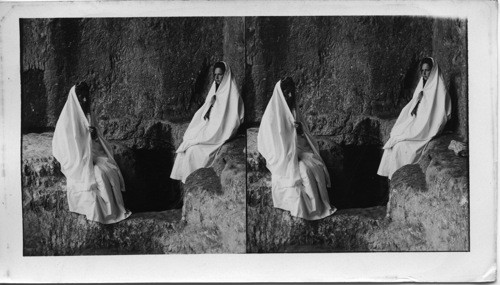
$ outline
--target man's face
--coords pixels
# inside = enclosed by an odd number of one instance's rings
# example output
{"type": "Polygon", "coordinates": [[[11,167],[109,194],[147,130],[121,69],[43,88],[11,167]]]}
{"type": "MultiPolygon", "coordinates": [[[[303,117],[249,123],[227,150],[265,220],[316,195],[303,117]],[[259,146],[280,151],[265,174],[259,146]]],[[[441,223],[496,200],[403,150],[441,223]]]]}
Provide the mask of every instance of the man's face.
{"type": "Polygon", "coordinates": [[[214,81],[219,85],[221,83],[224,76],[224,73],[222,69],[220,68],[216,68],[214,71],[214,81]]]}
{"type": "Polygon", "coordinates": [[[428,80],[429,76],[431,72],[431,68],[429,64],[425,63],[423,64],[422,65],[421,70],[421,74],[424,80],[428,80]]]}

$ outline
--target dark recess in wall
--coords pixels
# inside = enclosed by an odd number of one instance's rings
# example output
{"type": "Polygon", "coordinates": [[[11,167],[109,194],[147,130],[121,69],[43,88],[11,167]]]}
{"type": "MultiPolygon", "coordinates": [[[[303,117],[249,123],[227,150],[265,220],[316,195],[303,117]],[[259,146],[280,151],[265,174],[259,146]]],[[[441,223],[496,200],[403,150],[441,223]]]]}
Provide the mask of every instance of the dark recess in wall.
{"type": "Polygon", "coordinates": [[[376,174],[382,154],[379,146],[364,145],[362,146],[346,146],[342,147],[344,156],[343,165],[343,172],[336,176],[330,174],[333,179],[332,184],[333,188],[329,194],[332,199],[333,203],[338,209],[353,208],[360,208],[385,205],[388,199],[388,186],[387,179],[379,176],[376,174]]]}
{"type": "Polygon", "coordinates": [[[125,204],[132,212],[152,211],[159,211],[182,207],[182,203],[180,189],[180,182],[170,179],[170,173],[172,169],[174,158],[171,152],[160,150],[133,150],[136,160],[135,168],[136,174],[136,179],[135,183],[130,183],[126,193],[124,194],[125,204]]]}
{"type": "Polygon", "coordinates": [[[21,130],[22,133],[40,132],[48,131],[53,129],[47,126],[47,113],[46,115],[47,102],[44,96],[46,91],[43,79],[43,70],[33,68],[35,69],[30,69],[21,73],[21,84],[23,87],[21,90],[21,102],[22,110],[21,121],[22,119],[21,130]]]}

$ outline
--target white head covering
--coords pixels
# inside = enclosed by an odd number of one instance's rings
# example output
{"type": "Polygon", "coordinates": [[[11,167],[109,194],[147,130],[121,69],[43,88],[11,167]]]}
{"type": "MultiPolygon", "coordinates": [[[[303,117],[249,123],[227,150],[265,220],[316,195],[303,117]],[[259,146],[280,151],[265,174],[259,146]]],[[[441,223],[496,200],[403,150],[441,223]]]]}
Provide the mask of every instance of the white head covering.
{"type": "MultiPolygon", "coordinates": [[[[296,120],[293,115],[287,104],[281,89],[281,80],[275,86],[272,96],[263,115],[260,126],[258,136],[258,150],[266,160],[267,167],[271,172],[274,180],[279,180],[279,187],[291,187],[295,185],[300,184],[301,180],[299,169],[297,145],[297,133],[294,124],[296,120]]],[[[302,119],[297,111],[297,121],[302,122],[302,128],[311,148],[320,160],[321,158],[316,141],[310,133],[306,123],[302,119]]],[[[330,177],[323,161],[323,166],[328,188],[330,185],[330,177]]]]}
{"type": "Polygon", "coordinates": [[[184,135],[182,144],[178,148],[177,153],[183,152],[191,146],[199,144],[207,144],[220,146],[234,134],[244,119],[244,106],[238,91],[235,80],[232,75],[231,70],[228,64],[224,62],[225,66],[225,74],[216,92],[216,82],[213,83],[203,106],[195,113],[184,135]],[[203,118],[209,109],[213,96],[217,96],[210,113],[210,117],[207,121],[203,118]]]}
{"type": "MultiPolygon", "coordinates": [[[[73,86],[70,91],[66,102],[57,122],[52,143],[52,149],[54,157],[60,162],[62,173],[66,176],[68,192],[90,191],[97,188],[94,172],[91,146],[92,142],[89,130],[90,124],[84,114],[76,95],[75,86],[73,86]]],[[[113,158],[113,154],[112,149],[96,128],[99,139],[109,159],[116,164],[113,158]]],[[[123,187],[122,191],[126,190],[123,187]]]]}
{"type": "Polygon", "coordinates": [[[384,149],[391,148],[398,142],[406,140],[429,141],[441,131],[451,114],[451,104],[440,69],[436,61],[431,58],[433,65],[431,72],[425,86],[423,84],[423,78],[421,78],[414,92],[412,100],[403,108],[391,132],[391,136],[387,143],[384,145],[384,149]],[[423,90],[423,96],[419,105],[416,116],[412,116],[411,113],[418,101],[418,94],[423,90]]]}
{"type": "Polygon", "coordinates": [[[77,98],[75,91],[75,86],[73,86],[70,91],[65,105],[57,122],[53,138],[52,147],[54,157],[60,162],[62,173],[66,176],[67,180],[68,191],[90,191],[95,184],[91,146],[91,139],[89,131],[89,123],[85,116],[77,98]]]}

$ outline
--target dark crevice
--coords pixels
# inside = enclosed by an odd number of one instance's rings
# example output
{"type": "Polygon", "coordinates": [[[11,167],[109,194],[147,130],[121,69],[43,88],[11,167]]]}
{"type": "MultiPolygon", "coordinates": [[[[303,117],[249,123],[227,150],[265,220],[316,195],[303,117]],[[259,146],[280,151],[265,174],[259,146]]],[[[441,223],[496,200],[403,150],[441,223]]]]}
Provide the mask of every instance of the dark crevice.
{"type": "Polygon", "coordinates": [[[181,187],[180,182],[170,179],[170,175],[175,157],[171,151],[154,149],[150,150],[130,150],[127,154],[123,154],[116,158],[125,180],[127,190],[124,194],[125,206],[133,212],[160,211],[175,209],[182,207],[181,192],[181,187]]]}
{"type": "Polygon", "coordinates": [[[387,178],[376,175],[382,154],[382,151],[379,146],[365,145],[358,146],[350,145],[342,147],[343,156],[342,169],[332,171],[330,174],[332,178],[332,188],[330,191],[331,203],[339,209],[354,208],[362,208],[386,205],[388,198],[388,187],[387,178]]]}
{"type": "Polygon", "coordinates": [[[47,123],[47,102],[45,98],[46,90],[44,80],[44,71],[39,69],[30,69],[21,73],[21,80],[22,120],[21,131],[22,133],[35,132],[43,132],[48,130],[47,123]]]}

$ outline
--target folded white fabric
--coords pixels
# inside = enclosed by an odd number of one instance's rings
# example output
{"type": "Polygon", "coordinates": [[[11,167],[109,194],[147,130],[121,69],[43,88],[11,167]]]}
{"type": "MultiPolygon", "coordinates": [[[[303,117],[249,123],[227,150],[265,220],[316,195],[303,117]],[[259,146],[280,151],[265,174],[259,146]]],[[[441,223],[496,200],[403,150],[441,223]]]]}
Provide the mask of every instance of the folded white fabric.
{"type": "Polygon", "coordinates": [[[287,104],[281,90],[280,81],[276,85],[271,98],[262,117],[258,135],[258,150],[266,160],[266,164],[272,175],[272,194],[274,207],[289,211],[294,216],[310,220],[315,220],[323,218],[334,213],[336,209],[331,207],[326,187],[330,187],[330,178],[325,165],[319,154],[317,143],[310,133],[306,123],[301,119],[300,115],[294,116],[287,104]],[[300,121],[305,135],[298,136],[294,125],[295,121],[300,121]]]}
{"type": "Polygon", "coordinates": [[[425,145],[442,130],[451,114],[451,104],[440,69],[436,61],[432,59],[433,61],[433,66],[428,79],[424,86],[422,77],[420,80],[414,92],[412,100],[404,107],[391,131],[390,137],[384,146],[384,153],[377,173],[382,176],[387,176],[390,180],[394,172],[401,167],[407,164],[411,164],[417,162],[425,145]],[[411,111],[419,104],[417,114],[412,116],[411,111]],[[423,95],[419,103],[418,94],[422,91],[423,95]]]}
{"type": "Polygon", "coordinates": [[[186,179],[191,173],[200,168],[208,166],[212,160],[215,153],[222,145],[236,133],[244,118],[244,107],[229,65],[224,63],[226,68],[223,79],[219,86],[217,92],[215,82],[213,83],[202,107],[194,115],[183,137],[183,141],[176,151],[177,155],[174,164],[170,177],[176,180],[181,180],[184,184],[186,179]],[[204,119],[205,115],[210,108],[213,96],[217,96],[210,113],[209,119],[204,119]]]}
{"type": "Polygon", "coordinates": [[[78,101],[75,91],[75,87],[71,87],[68,98],[56,125],[52,143],[53,156],[58,160],[61,166],[61,172],[65,175],[67,182],[67,196],[70,211],[85,215],[90,220],[106,224],[118,222],[128,217],[131,213],[125,210],[121,192],[126,190],[122,175],[114,159],[112,150],[97,128],[98,141],[92,141],[89,129],[90,125],[78,101]],[[96,149],[104,151],[96,153],[96,149]],[[102,153],[97,157],[97,153],[102,153]]]}

